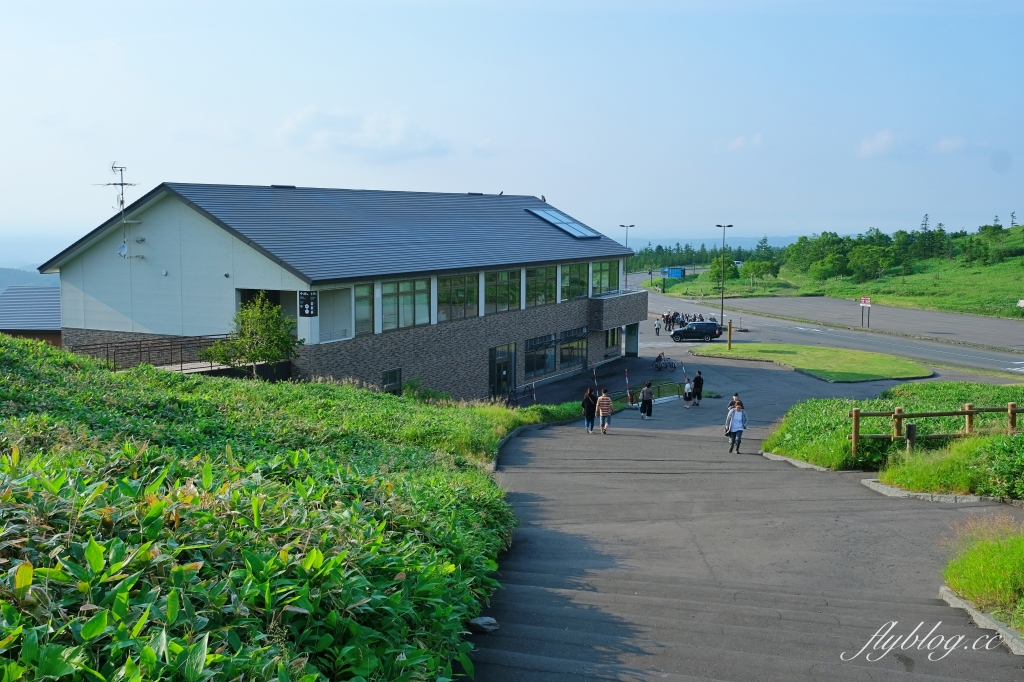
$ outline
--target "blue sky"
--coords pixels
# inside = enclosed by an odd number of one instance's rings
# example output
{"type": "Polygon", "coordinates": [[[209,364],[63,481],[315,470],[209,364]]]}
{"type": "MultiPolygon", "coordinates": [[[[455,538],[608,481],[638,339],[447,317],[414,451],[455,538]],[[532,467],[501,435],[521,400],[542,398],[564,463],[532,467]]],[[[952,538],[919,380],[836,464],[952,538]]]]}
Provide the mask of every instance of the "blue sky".
{"type": "Polygon", "coordinates": [[[374,2],[188,3],[127,7],[122,3],[5,3],[0,31],[0,263],[43,260],[112,214],[108,168],[114,160],[129,167],[129,200],[165,180],[539,195],[621,242],[620,223],[633,223],[631,241],[710,239],[718,222],[732,222],[737,237],[916,228],[924,213],[954,229],[972,229],[999,214],[1008,225],[1011,210],[1024,222],[1024,56],[1024,3],[999,1],[840,1],[591,2],[379,1],[374,2]]]}

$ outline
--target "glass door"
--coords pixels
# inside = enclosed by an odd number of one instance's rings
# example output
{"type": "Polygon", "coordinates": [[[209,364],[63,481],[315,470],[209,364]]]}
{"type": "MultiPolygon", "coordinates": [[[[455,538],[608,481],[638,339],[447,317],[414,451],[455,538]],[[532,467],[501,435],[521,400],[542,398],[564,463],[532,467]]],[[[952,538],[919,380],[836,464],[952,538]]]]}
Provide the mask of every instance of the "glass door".
{"type": "Polygon", "coordinates": [[[490,363],[489,382],[492,397],[497,398],[507,396],[515,387],[515,343],[495,347],[490,349],[490,363]]]}

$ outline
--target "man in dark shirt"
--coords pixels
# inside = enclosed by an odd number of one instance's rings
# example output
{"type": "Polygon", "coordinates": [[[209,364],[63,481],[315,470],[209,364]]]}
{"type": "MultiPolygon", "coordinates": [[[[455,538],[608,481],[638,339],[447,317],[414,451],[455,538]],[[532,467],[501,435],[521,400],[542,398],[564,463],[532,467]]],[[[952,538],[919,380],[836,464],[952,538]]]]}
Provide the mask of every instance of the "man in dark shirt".
{"type": "Polygon", "coordinates": [[[694,401],[694,407],[699,406],[702,396],[703,378],[700,371],[697,371],[696,375],[692,383],[692,389],[694,401]]]}

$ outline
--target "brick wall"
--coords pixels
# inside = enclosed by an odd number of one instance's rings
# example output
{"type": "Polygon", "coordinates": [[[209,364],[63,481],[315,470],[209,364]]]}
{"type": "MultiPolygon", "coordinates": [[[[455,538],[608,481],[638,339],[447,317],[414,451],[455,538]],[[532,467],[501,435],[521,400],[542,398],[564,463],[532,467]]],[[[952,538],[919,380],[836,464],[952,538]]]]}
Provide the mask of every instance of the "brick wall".
{"type": "MultiPolygon", "coordinates": [[[[606,299],[584,299],[515,311],[363,336],[336,342],[300,346],[292,364],[294,377],[304,379],[320,377],[339,379],[353,378],[379,387],[384,371],[401,368],[403,382],[419,376],[430,389],[446,392],[459,399],[480,399],[489,397],[489,348],[516,343],[516,386],[525,383],[525,343],[527,339],[588,326],[587,366],[607,361],[621,355],[620,347],[605,348],[605,329],[591,326],[593,306],[600,305],[603,311],[602,320],[630,319],[608,327],[637,322],[646,317],[646,296],[628,295],[606,299]]],[[[63,328],[63,346],[172,338],[152,334],[63,328]]],[[[556,365],[556,372],[564,371],[556,365]]]]}
{"type": "Polygon", "coordinates": [[[63,347],[68,348],[82,345],[104,343],[115,343],[129,341],[150,341],[162,339],[173,339],[181,337],[135,332],[97,330],[62,327],[61,338],[63,347]]]}

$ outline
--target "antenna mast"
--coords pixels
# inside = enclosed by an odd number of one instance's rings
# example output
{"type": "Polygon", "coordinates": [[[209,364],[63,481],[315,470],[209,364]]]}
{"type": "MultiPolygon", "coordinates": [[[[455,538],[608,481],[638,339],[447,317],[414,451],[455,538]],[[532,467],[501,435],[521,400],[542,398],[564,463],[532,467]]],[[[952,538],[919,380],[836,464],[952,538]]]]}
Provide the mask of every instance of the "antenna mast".
{"type": "Polygon", "coordinates": [[[126,167],[116,165],[116,161],[111,164],[111,172],[119,177],[119,182],[104,183],[100,186],[114,186],[118,188],[117,203],[116,209],[120,211],[122,220],[122,235],[123,241],[121,246],[118,251],[122,258],[127,258],[128,249],[126,239],[127,220],[125,214],[125,187],[130,186],[135,186],[136,183],[126,183],[124,180],[124,174],[126,167]]]}

